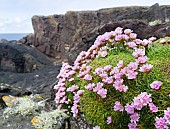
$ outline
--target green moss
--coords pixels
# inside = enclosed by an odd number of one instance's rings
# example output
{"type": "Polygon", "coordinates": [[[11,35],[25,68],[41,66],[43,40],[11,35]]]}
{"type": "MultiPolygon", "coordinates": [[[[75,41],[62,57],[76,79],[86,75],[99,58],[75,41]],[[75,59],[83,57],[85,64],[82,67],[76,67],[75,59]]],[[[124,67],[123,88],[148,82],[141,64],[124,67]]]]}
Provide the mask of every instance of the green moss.
{"type": "MultiPolygon", "coordinates": [[[[125,93],[121,93],[115,90],[115,88],[111,85],[106,85],[104,86],[108,91],[107,97],[103,99],[100,96],[93,92],[88,91],[83,87],[89,83],[89,82],[83,80],[79,80],[79,79],[75,77],[76,82],[75,80],[74,84],[78,85],[81,89],[85,90],[82,98],[81,99],[81,110],[91,124],[101,126],[101,129],[126,129],[128,124],[130,121],[129,115],[125,112],[114,112],[113,107],[116,101],[120,101],[123,106],[127,104],[132,102],[133,98],[140,94],[142,92],[147,92],[148,94],[152,94],[152,99],[154,104],[161,110],[157,113],[151,113],[148,107],[144,107],[140,112],[140,122],[137,124],[143,129],[154,129],[154,120],[156,116],[163,115],[163,110],[170,106],[170,99],[168,96],[170,93],[170,45],[160,45],[157,40],[153,45],[149,47],[147,55],[150,59],[148,63],[153,65],[152,71],[148,74],[143,75],[139,71],[137,79],[133,80],[129,80],[125,78],[124,84],[128,86],[129,90],[125,93]],[[150,84],[156,80],[164,82],[160,90],[157,91],[150,88],[150,84]],[[108,125],[106,121],[108,116],[112,116],[113,122],[108,125]]],[[[92,66],[92,70],[90,74],[93,76],[93,80],[90,82],[95,84],[101,80],[97,76],[93,74],[94,70],[98,67],[103,67],[107,65],[111,65],[114,67],[120,61],[118,60],[123,60],[126,65],[131,62],[135,61],[134,57],[133,57],[131,52],[123,51],[116,53],[114,51],[110,51],[107,57],[103,58],[99,57],[94,60],[88,65],[92,66]]],[[[74,83],[69,83],[69,87],[74,83]]]]}

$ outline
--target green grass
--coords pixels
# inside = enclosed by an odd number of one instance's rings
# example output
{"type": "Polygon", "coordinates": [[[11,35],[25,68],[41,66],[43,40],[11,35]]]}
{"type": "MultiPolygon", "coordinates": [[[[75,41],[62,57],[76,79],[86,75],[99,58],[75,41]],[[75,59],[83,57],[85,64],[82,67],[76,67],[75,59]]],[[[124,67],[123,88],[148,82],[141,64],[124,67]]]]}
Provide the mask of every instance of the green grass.
{"type": "MultiPolygon", "coordinates": [[[[67,85],[69,87],[74,84],[77,84],[81,89],[85,90],[82,98],[81,99],[81,112],[83,112],[86,117],[88,121],[94,125],[97,125],[101,127],[101,129],[126,129],[128,124],[130,121],[129,115],[125,112],[114,112],[113,108],[115,101],[120,101],[125,107],[126,103],[131,103],[134,97],[138,96],[142,92],[147,92],[148,94],[152,94],[152,99],[154,104],[161,110],[157,113],[151,113],[148,107],[145,107],[139,112],[141,117],[138,125],[143,129],[151,129],[155,128],[154,126],[154,122],[155,117],[163,115],[163,110],[170,106],[170,99],[168,96],[170,93],[170,45],[164,45],[157,43],[160,41],[156,41],[153,45],[149,47],[147,55],[150,59],[148,63],[153,65],[152,71],[148,74],[144,75],[141,73],[139,73],[137,79],[133,80],[129,80],[125,78],[124,84],[128,86],[129,90],[125,93],[121,93],[115,90],[115,88],[111,85],[106,85],[104,86],[108,91],[107,97],[103,99],[95,93],[86,90],[85,89],[84,86],[88,84],[89,82],[80,79],[75,77],[75,81],[72,83],[69,82],[67,85]],[[149,85],[156,80],[164,82],[160,90],[156,91],[151,89],[149,85]],[[109,126],[106,122],[108,116],[112,116],[113,122],[109,126]]],[[[102,57],[97,58],[89,64],[93,68],[90,74],[93,75],[93,80],[90,82],[96,83],[100,81],[99,77],[93,74],[95,68],[99,67],[103,67],[107,65],[111,65],[114,67],[120,61],[118,60],[123,60],[126,65],[131,62],[135,61],[134,57],[132,57],[132,53],[127,51],[121,51],[117,53],[111,50],[106,58],[100,58],[102,57]]],[[[70,95],[69,98],[72,99],[72,95],[70,95]]]]}

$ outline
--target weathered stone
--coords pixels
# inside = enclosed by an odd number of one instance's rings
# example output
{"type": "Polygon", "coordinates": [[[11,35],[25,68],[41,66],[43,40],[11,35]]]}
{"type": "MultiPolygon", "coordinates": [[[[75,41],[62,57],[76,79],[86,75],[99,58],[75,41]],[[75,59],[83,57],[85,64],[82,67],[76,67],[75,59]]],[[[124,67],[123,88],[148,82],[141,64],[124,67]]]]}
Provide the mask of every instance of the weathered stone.
{"type": "Polygon", "coordinates": [[[102,9],[95,11],[70,11],[63,15],[41,16],[33,16],[32,21],[33,26],[34,30],[34,34],[28,35],[22,42],[28,45],[33,45],[39,50],[49,56],[56,58],[60,62],[70,60],[68,61],[73,62],[78,53],[82,50],[87,50],[91,45],[91,44],[98,35],[103,33],[108,30],[112,30],[117,26],[127,27],[133,29],[137,33],[139,38],[146,38],[150,35],[157,36],[158,38],[166,35],[170,35],[168,22],[170,18],[170,6],[159,6],[159,4],[155,4],[154,6],[148,7],[132,6],[134,7],[121,7],[102,9]],[[152,22],[156,20],[160,20],[162,24],[159,26],[149,26],[148,22],[152,22]],[[106,25],[109,28],[114,28],[112,29],[106,29],[106,25]],[[98,33],[97,29],[98,29],[101,28],[98,33]],[[89,35],[92,34],[93,36],[89,35]]]}
{"type": "Polygon", "coordinates": [[[24,72],[31,72],[37,69],[41,69],[42,68],[46,65],[48,65],[52,63],[52,61],[46,56],[40,52],[35,49],[22,44],[6,43],[1,43],[0,46],[0,70],[7,71],[23,73],[24,72]]]}

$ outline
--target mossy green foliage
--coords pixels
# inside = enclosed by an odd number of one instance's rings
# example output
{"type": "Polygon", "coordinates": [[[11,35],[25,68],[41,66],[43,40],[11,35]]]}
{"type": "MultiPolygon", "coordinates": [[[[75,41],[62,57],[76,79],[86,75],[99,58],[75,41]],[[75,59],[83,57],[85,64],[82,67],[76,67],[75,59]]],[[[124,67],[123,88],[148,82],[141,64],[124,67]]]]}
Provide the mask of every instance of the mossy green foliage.
{"type": "MultiPolygon", "coordinates": [[[[168,95],[170,94],[170,45],[166,44],[162,45],[157,41],[148,47],[147,54],[149,59],[148,63],[153,65],[151,72],[147,74],[145,74],[138,72],[137,79],[131,80],[124,78],[124,84],[128,86],[128,91],[124,93],[124,92],[121,93],[115,89],[112,85],[105,85],[104,88],[108,89],[107,97],[103,99],[100,96],[93,92],[85,89],[84,86],[90,83],[96,83],[100,81],[99,77],[93,74],[94,70],[98,67],[103,67],[107,65],[112,65],[114,68],[119,61],[119,60],[123,60],[126,65],[131,62],[135,61],[135,58],[133,57],[131,52],[121,50],[123,51],[116,52],[113,50],[110,51],[107,57],[103,58],[99,57],[94,60],[87,65],[93,66],[92,70],[90,74],[93,75],[93,80],[89,82],[85,81],[86,80],[81,80],[75,76],[75,81],[67,84],[67,88],[74,84],[78,85],[81,90],[86,90],[81,98],[81,110],[88,120],[88,121],[94,125],[97,125],[101,127],[101,129],[124,129],[128,128],[127,126],[130,121],[130,115],[127,114],[126,111],[121,112],[117,111],[117,112],[113,110],[114,105],[115,101],[119,101],[124,107],[128,103],[132,102],[134,97],[138,96],[142,92],[146,92],[151,95],[153,102],[158,108],[159,112],[155,113],[151,113],[148,106],[143,107],[141,111],[137,111],[140,115],[140,120],[138,123],[138,127],[145,129],[151,129],[155,128],[154,125],[156,116],[163,116],[164,111],[168,107],[170,107],[170,99],[168,95]],[[156,91],[150,88],[151,83],[157,80],[163,82],[161,89],[156,91]],[[106,121],[108,116],[111,116],[113,122],[108,125],[106,121]]],[[[73,95],[69,95],[69,97],[71,100],[73,95]]]]}

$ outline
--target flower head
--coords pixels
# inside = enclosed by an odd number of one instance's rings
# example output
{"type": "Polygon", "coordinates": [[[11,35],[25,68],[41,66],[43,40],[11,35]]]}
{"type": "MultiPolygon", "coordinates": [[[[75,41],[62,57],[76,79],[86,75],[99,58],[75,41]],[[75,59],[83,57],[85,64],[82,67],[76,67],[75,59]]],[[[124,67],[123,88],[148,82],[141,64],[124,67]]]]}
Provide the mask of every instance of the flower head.
{"type": "Polygon", "coordinates": [[[154,82],[150,84],[150,87],[155,90],[159,90],[161,88],[162,82],[158,81],[154,81],[154,82]]]}
{"type": "Polygon", "coordinates": [[[114,111],[123,111],[124,109],[124,107],[119,103],[121,102],[117,101],[115,102],[114,111]]]}
{"type": "Polygon", "coordinates": [[[110,115],[107,119],[107,124],[110,124],[112,121],[112,117],[110,115]]]}

